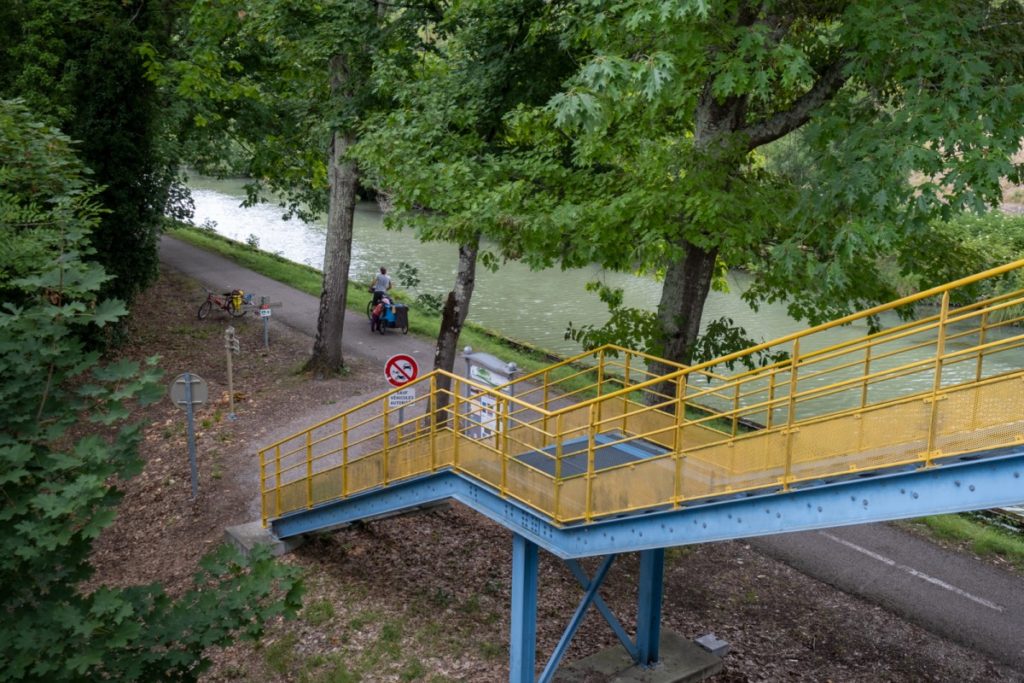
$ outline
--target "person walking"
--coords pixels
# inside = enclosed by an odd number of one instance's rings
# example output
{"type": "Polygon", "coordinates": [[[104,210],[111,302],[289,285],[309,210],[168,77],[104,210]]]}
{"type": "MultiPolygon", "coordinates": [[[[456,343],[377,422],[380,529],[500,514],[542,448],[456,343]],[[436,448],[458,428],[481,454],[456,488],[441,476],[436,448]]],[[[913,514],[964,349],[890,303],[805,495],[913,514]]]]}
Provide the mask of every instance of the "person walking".
{"type": "Polygon", "coordinates": [[[375,305],[392,286],[391,278],[387,275],[387,271],[385,267],[381,266],[372,283],[370,289],[373,293],[373,301],[375,305]]]}

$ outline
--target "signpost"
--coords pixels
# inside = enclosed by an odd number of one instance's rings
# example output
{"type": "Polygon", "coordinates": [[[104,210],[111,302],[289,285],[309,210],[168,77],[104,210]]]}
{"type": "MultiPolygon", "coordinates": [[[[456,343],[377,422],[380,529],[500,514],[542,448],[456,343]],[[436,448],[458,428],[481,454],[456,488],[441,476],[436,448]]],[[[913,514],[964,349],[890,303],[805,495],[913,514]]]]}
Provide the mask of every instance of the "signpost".
{"type": "Polygon", "coordinates": [[[404,406],[411,403],[415,400],[415,388],[400,388],[414,381],[418,375],[419,370],[417,361],[411,356],[407,354],[397,354],[390,357],[385,364],[385,377],[389,384],[401,389],[389,395],[389,408],[399,408],[399,424],[404,423],[404,406]]]}
{"type": "Polygon", "coordinates": [[[390,385],[397,387],[401,387],[415,380],[419,371],[417,362],[412,356],[405,354],[397,354],[392,356],[386,361],[385,368],[385,377],[390,385]]]}
{"type": "Polygon", "coordinates": [[[190,460],[192,499],[196,498],[198,491],[198,478],[194,423],[194,406],[201,405],[206,402],[208,395],[208,385],[202,378],[189,372],[185,372],[177,377],[170,385],[170,397],[173,403],[184,408],[187,416],[187,424],[188,444],[190,460]]]}
{"type": "Polygon", "coordinates": [[[236,336],[234,327],[230,326],[226,328],[224,336],[227,361],[227,371],[229,402],[229,412],[228,419],[234,421],[236,418],[234,407],[233,376],[232,353],[240,353],[240,343],[236,336]]]}
{"type": "Polygon", "coordinates": [[[270,303],[269,297],[261,296],[259,307],[256,312],[262,321],[263,325],[263,336],[265,349],[269,351],[269,335],[268,331],[269,325],[269,320],[272,316],[273,308],[277,308],[283,305],[281,302],[270,303]]]}

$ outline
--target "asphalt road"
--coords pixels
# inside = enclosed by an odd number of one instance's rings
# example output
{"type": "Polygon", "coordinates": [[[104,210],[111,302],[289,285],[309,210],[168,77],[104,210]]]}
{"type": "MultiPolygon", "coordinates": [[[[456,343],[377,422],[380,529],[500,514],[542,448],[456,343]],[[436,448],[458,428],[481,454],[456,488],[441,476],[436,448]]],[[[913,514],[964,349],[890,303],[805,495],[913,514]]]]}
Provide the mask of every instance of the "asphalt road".
{"type": "MultiPolygon", "coordinates": [[[[754,548],[824,582],[875,603],[928,630],[983,653],[1020,671],[1024,681],[1024,579],[973,558],[946,550],[890,525],[873,524],[769,536],[748,541],[754,548]]],[[[161,261],[218,292],[239,288],[284,304],[273,311],[274,321],[315,336],[319,300],[241,267],[221,257],[166,236],[160,242],[161,261]]],[[[385,360],[396,353],[408,353],[418,360],[422,371],[430,370],[433,354],[433,342],[396,333],[382,335],[371,333],[365,316],[348,310],[346,315],[344,353],[379,362],[382,372],[385,360]]]]}

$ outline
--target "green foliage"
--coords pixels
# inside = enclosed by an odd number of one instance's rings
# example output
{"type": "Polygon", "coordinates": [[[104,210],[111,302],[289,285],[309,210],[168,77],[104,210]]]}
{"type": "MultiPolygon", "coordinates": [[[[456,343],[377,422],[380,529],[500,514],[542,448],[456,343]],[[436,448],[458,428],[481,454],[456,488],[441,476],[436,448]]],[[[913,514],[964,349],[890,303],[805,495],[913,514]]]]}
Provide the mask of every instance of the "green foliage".
{"type": "Polygon", "coordinates": [[[103,284],[103,294],[129,300],[155,276],[158,264],[156,241],[164,210],[181,215],[188,214],[188,198],[174,179],[177,149],[163,127],[173,107],[163,106],[153,86],[145,79],[137,46],[144,40],[161,44],[167,41],[166,21],[176,7],[171,3],[157,11],[152,4],[109,0],[28,0],[5,4],[4,29],[8,37],[0,51],[0,97],[21,97],[40,120],[54,125],[78,141],[77,150],[100,190],[94,199],[105,209],[89,238],[94,251],[89,258],[100,262],[111,277],[103,284]]]}
{"type": "MultiPolygon", "coordinates": [[[[887,2],[806,4],[628,0],[613,5],[591,0],[577,4],[574,19],[564,25],[566,40],[587,50],[579,68],[560,92],[542,106],[522,107],[511,118],[509,137],[523,151],[512,179],[491,187],[486,199],[515,217],[514,240],[530,262],[570,266],[597,263],[609,268],[663,272],[678,270],[691,246],[713,255],[719,268],[747,267],[755,279],[743,296],[755,311],[763,302],[786,301],[791,315],[814,323],[896,297],[897,293],[879,269],[894,264],[899,275],[922,274],[927,285],[964,274],[972,259],[949,250],[950,241],[935,233],[932,222],[999,202],[999,178],[1021,181],[1022,165],[1012,161],[1024,131],[1019,112],[1024,101],[1024,6],[1016,2],[887,2]],[[758,149],[775,142],[767,161],[758,149]],[[779,141],[797,131],[799,139],[779,141]]],[[[682,311],[667,311],[661,320],[669,339],[680,313],[700,311],[707,287],[695,287],[682,311]]],[[[661,302],[681,299],[670,291],[661,302]]],[[[691,353],[697,339],[685,340],[691,353]]]]}
{"type": "Polygon", "coordinates": [[[21,103],[0,100],[0,240],[4,266],[0,273],[0,376],[0,479],[4,503],[0,511],[0,583],[4,586],[0,632],[0,680],[194,680],[208,664],[202,655],[208,646],[229,643],[238,633],[255,638],[268,618],[295,610],[301,587],[291,570],[275,564],[266,553],[255,554],[247,564],[225,549],[205,559],[194,590],[173,601],[156,585],[119,589],[101,587],[86,595],[78,586],[93,574],[89,559],[93,541],[112,520],[122,493],[108,482],[128,479],[139,471],[140,426],[125,424],[133,407],[162,397],[155,357],[141,364],[124,360],[105,364],[81,340],[116,322],[126,311],[122,303],[97,296],[108,275],[91,257],[89,235],[99,219],[95,193],[65,136],[37,122],[21,103]]]}

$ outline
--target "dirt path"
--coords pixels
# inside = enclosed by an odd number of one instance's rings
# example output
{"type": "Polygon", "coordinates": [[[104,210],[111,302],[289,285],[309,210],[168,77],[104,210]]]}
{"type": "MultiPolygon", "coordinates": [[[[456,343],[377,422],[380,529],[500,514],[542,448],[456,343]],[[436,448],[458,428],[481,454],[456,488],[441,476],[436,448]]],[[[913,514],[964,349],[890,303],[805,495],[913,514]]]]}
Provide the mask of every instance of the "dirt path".
{"type": "MultiPolygon", "coordinates": [[[[211,382],[211,404],[199,412],[200,497],[190,502],[183,415],[167,402],[151,407],[145,416],[144,473],[129,483],[117,520],[96,548],[97,581],[123,583],[162,581],[176,591],[187,584],[198,559],[221,539],[223,526],[253,520],[257,472],[255,447],[378,393],[383,382],[381,360],[371,353],[360,353],[358,344],[347,346],[348,376],[315,382],[298,372],[312,344],[308,336],[282,325],[283,315],[273,318],[270,351],[262,350],[262,326],[257,319],[234,321],[216,314],[204,322],[194,319],[202,288],[170,269],[137,305],[128,355],[145,356],[160,351],[168,381],[187,368],[211,382]],[[235,361],[237,420],[228,420],[222,330],[234,322],[244,349],[235,361]]],[[[298,621],[277,624],[261,646],[242,644],[218,653],[208,680],[315,681],[506,681],[511,537],[508,531],[455,504],[432,512],[359,525],[317,538],[284,560],[307,570],[306,610],[298,621]]],[[[692,638],[711,631],[733,643],[718,681],[1024,681],[1024,675],[999,666],[982,655],[905,622],[888,611],[834,589],[757,552],[741,541],[670,550],[666,569],[664,627],[692,638]]],[[[546,555],[541,559],[538,650],[541,657],[552,650],[579,597],[578,585],[561,563],[546,555]]],[[[636,558],[626,556],[613,568],[602,595],[628,629],[635,619],[636,558]]],[[[566,658],[576,659],[611,644],[614,638],[599,616],[588,615],[566,658]]],[[[238,286],[261,291],[223,270],[214,286],[238,286]]]]}

